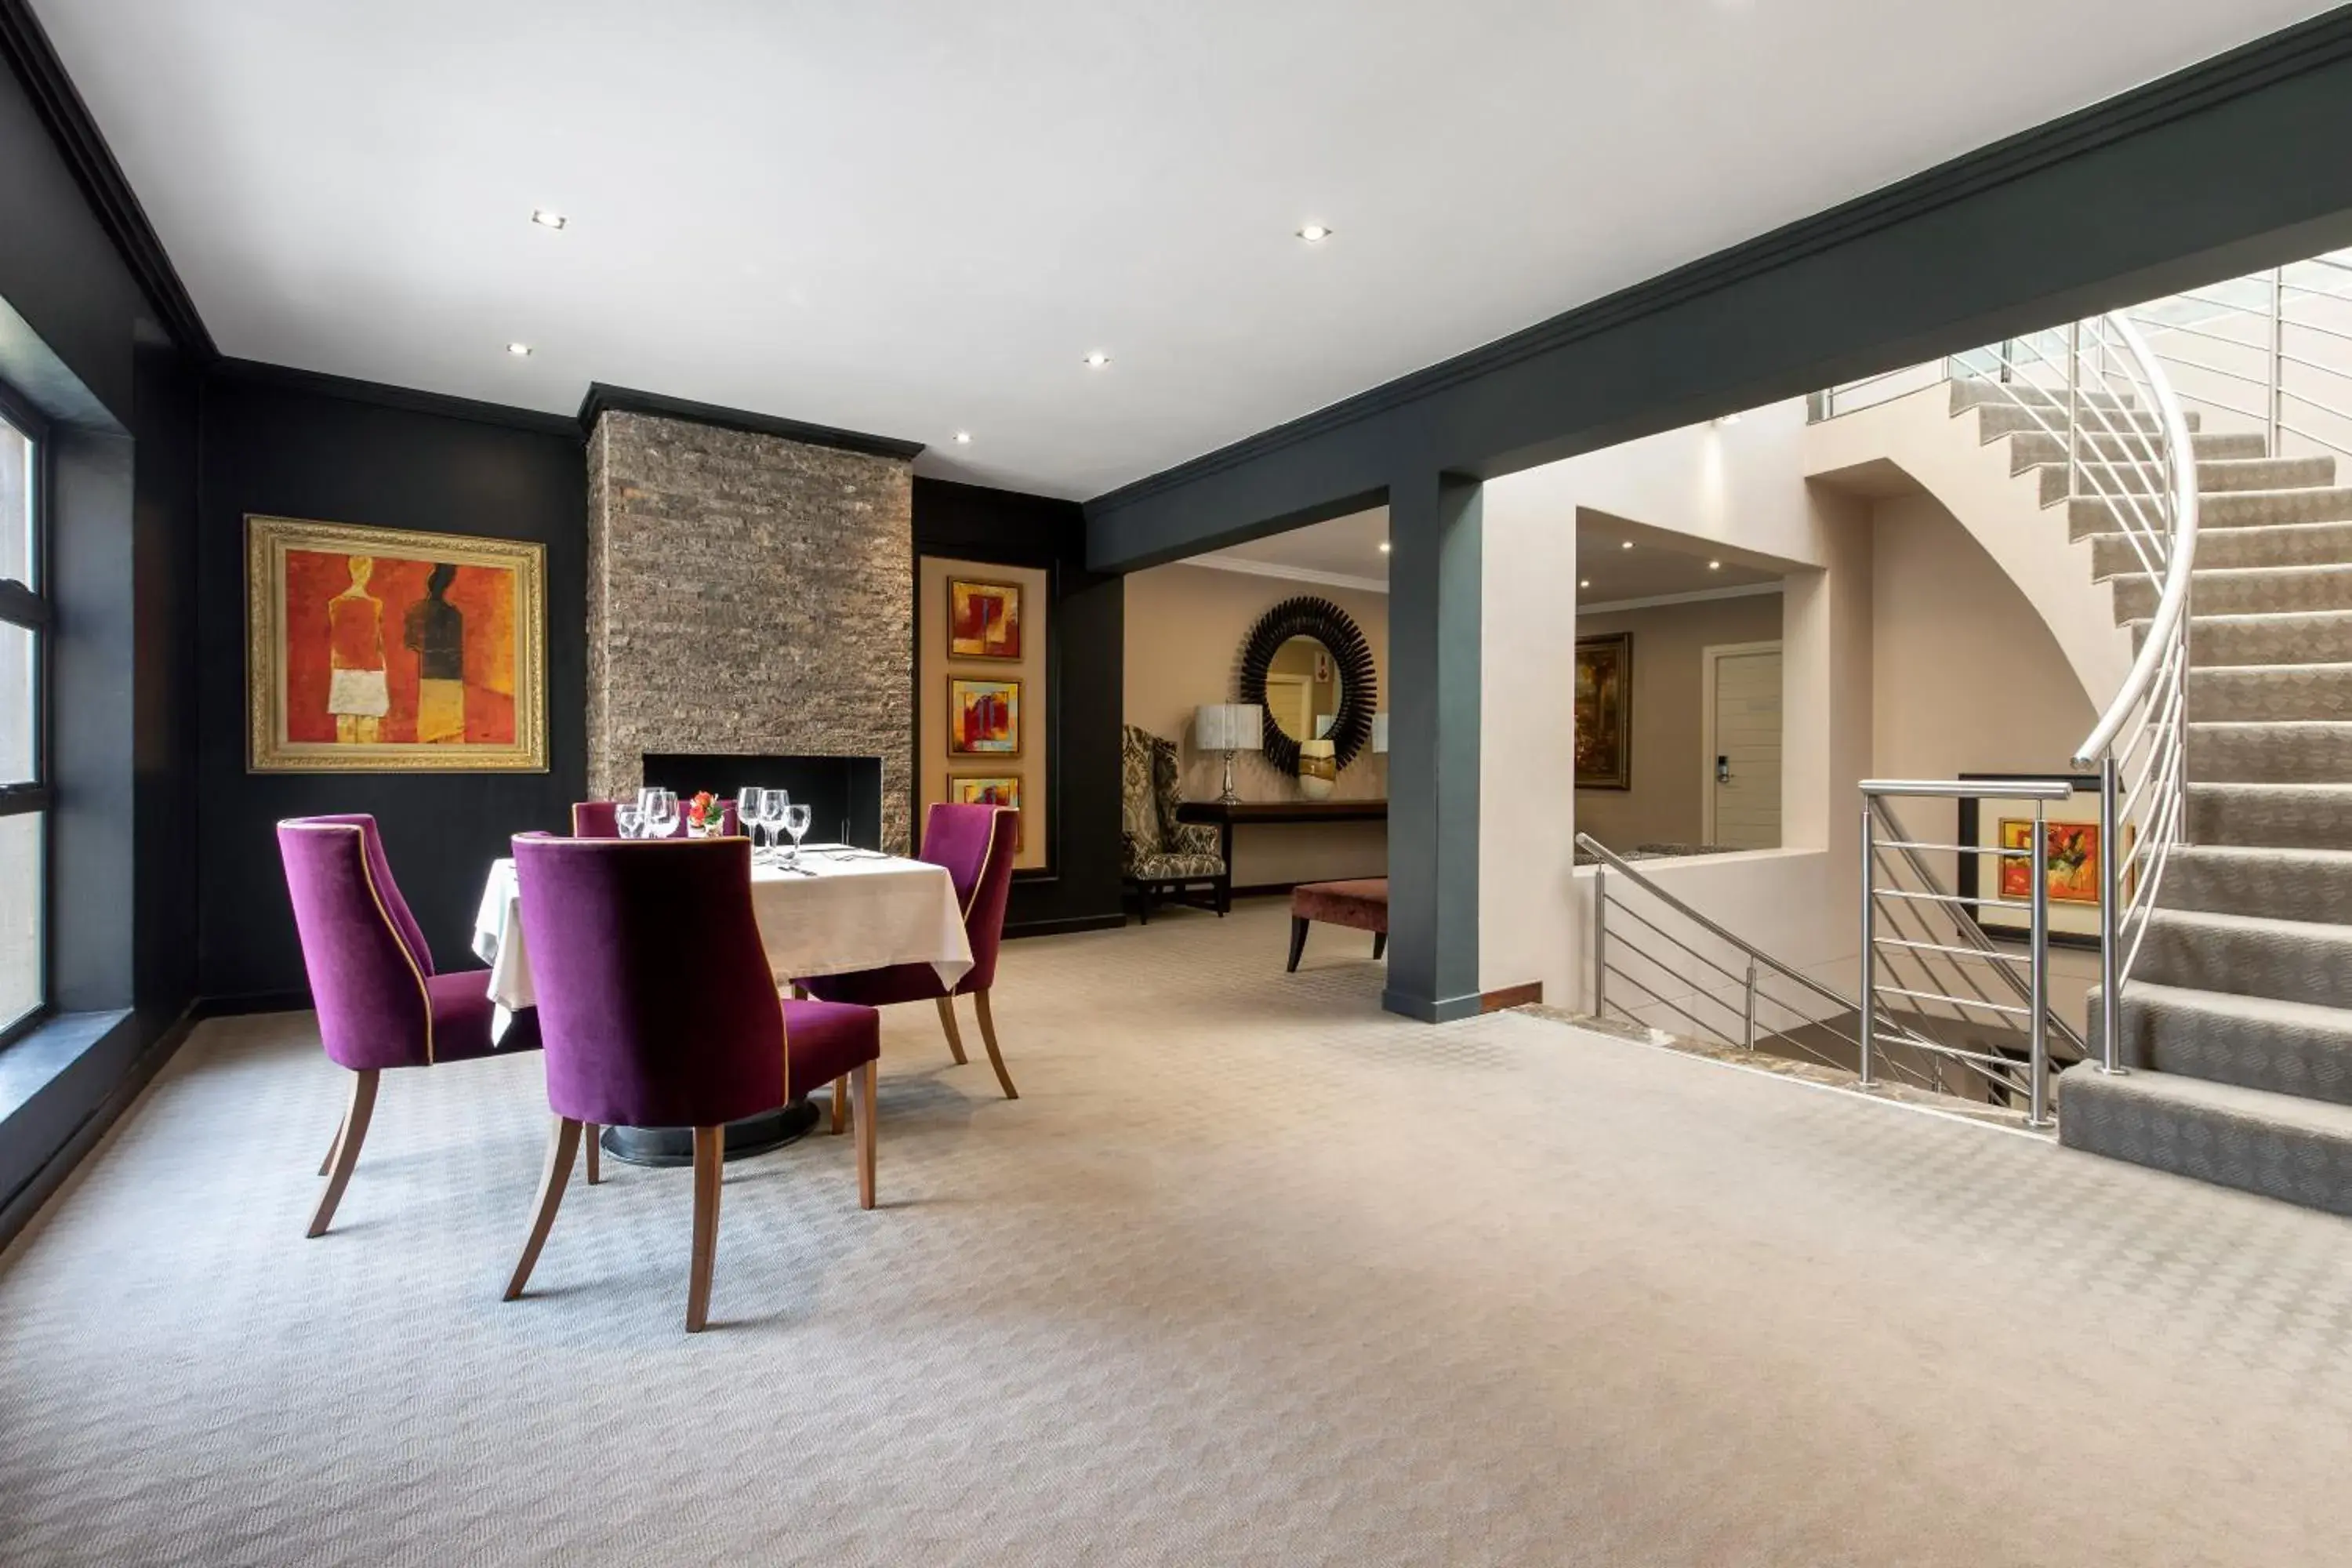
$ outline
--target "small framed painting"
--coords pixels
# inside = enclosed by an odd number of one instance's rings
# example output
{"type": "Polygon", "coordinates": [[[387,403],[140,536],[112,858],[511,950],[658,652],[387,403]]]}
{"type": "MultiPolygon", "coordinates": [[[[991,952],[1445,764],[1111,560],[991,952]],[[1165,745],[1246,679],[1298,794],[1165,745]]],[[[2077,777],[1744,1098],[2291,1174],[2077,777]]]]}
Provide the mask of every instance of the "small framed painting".
{"type": "Polygon", "coordinates": [[[1020,714],[1021,681],[951,675],[949,679],[949,725],[948,753],[952,756],[1017,758],[1021,749],[1020,714]]]}
{"type": "Polygon", "coordinates": [[[1574,787],[1580,789],[1630,790],[1631,632],[1578,637],[1575,655],[1574,727],[1574,787]]]}
{"type": "Polygon", "coordinates": [[[1011,809],[1015,815],[1014,849],[1017,853],[1023,847],[1023,822],[1020,815],[1022,781],[1018,774],[1003,775],[950,775],[948,781],[948,798],[953,804],[993,805],[1011,809]]]}
{"type": "Polygon", "coordinates": [[[254,772],[546,771],[547,765],[545,549],[541,544],[252,515],[247,518],[248,768],[254,772]]]}
{"type": "MultiPolygon", "coordinates": [[[[1956,893],[1971,903],[1969,912],[1987,936],[2021,942],[2029,935],[2035,858],[2032,853],[2035,802],[2026,799],[1985,798],[1958,801],[1958,843],[2012,853],[1964,853],[1957,857],[1956,893]]],[[[2068,783],[2076,793],[2068,800],[2044,803],[2042,873],[2046,879],[2051,941],[2060,945],[2096,947],[2105,852],[2097,815],[2098,778],[2095,775],[1962,773],[1962,781],[2012,780],[2068,783]]]]}
{"type": "Polygon", "coordinates": [[[1023,632],[1021,621],[1021,588],[1019,584],[951,578],[948,584],[949,617],[949,658],[1017,660],[1023,658],[1023,632]]]}

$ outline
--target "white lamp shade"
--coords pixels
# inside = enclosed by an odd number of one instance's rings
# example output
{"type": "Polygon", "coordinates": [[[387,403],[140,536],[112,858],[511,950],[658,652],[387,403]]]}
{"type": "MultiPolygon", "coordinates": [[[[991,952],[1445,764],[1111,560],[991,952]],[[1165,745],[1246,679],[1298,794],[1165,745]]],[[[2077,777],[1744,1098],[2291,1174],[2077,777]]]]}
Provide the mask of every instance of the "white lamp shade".
{"type": "Polygon", "coordinates": [[[1376,753],[1385,753],[1389,752],[1389,714],[1385,711],[1378,711],[1371,718],[1371,749],[1376,753]]]}
{"type": "Polygon", "coordinates": [[[1196,709],[1195,735],[1198,749],[1211,752],[1262,750],[1262,707],[1253,704],[1201,705],[1196,709]]]}

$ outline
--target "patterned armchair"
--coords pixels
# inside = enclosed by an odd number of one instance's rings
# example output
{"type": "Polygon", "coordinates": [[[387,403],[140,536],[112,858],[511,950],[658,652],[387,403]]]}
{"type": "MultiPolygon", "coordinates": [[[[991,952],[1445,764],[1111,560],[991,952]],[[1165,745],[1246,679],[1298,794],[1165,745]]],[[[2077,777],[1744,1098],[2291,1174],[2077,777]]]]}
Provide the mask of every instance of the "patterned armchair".
{"type": "Polygon", "coordinates": [[[1125,877],[1137,894],[1140,918],[1146,923],[1155,896],[1223,913],[1230,908],[1230,877],[1215,827],[1203,824],[1184,824],[1176,820],[1180,797],[1176,743],[1129,724],[1124,727],[1122,752],[1122,831],[1125,877]]]}

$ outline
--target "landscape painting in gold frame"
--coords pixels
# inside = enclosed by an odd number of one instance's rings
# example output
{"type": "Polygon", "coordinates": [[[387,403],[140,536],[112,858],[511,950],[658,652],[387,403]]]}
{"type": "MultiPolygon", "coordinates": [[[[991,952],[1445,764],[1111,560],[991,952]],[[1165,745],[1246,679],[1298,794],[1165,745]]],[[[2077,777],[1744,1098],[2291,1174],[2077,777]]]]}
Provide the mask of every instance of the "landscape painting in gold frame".
{"type": "Polygon", "coordinates": [[[547,763],[545,549],[536,543],[251,515],[247,520],[248,767],[252,772],[545,772],[547,763]]]}

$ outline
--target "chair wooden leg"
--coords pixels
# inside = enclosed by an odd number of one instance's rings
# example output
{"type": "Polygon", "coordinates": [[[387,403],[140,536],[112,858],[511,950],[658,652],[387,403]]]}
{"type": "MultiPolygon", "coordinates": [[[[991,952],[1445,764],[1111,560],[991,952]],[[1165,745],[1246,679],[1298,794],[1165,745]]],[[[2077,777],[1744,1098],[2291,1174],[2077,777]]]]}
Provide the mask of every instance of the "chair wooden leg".
{"type": "Polygon", "coordinates": [[[693,1170],[694,1190],[689,1287],[686,1324],[688,1332],[699,1332],[707,1324],[714,1268],[723,1175],[723,1126],[693,1129],[693,1170]]]}
{"type": "Polygon", "coordinates": [[[1302,957],[1308,931],[1309,921],[1305,918],[1294,915],[1291,920],[1291,927],[1286,972],[1295,973],[1302,957]]]}
{"type": "Polygon", "coordinates": [[[982,990],[973,993],[983,1044],[1005,1097],[1009,1100],[1018,1100],[1018,1093],[1010,1079],[1002,1057],[993,1026],[989,991],[982,990]]]}
{"type": "Polygon", "coordinates": [[[375,1068],[354,1072],[350,1100],[341,1131],[331,1153],[327,1183],[306,1234],[316,1238],[327,1232],[353,1170],[369,1125],[377,1091],[380,1074],[375,1068]]]}
{"type": "Polygon", "coordinates": [[[341,1146],[345,1128],[348,1124],[348,1112],[339,1123],[337,1131],[317,1173],[321,1178],[327,1175],[331,1167],[337,1152],[341,1146]]]}
{"type": "Polygon", "coordinates": [[[558,1117],[551,1128],[546,1157],[535,1205],[532,1226],[502,1299],[510,1301],[521,1296],[550,1233],[577,1155],[583,1123],[558,1117]]]}
{"type": "Polygon", "coordinates": [[[1384,931],[1377,931],[1374,935],[1372,956],[1376,962],[1383,957],[1388,934],[1384,931]]]}
{"type": "Polygon", "coordinates": [[[861,1209],[871,1210],[876,1206],[876,1174],[877,1064],[869,1060],[854,1072],[857,1100],[855,1116],[856,1149],[861,1209]]]}
{"type": "Polygon", "coordinates": [[[845,1075],[833,1080],[830,1091],[831,1106],[831,1134],[837,1136],[845,1131],[849,1122],[848,1090],[848,1077],[845,1075]]]}
{"type": "Polygon", "coordinates": [[[586,1180],[589,1184],[599,1184],[601,1178],[600,1155],[600,1125],[595,1123],[583,1123],[583,1133],[585,1142],[586,1180]]]}
{"type": "Polygon", "coordinates": [[[968,1058],[961,1037],[959,1023],[954,1009],[952,995],[937,997],[937,1006],[955,1065],[966,1065],[968,1058]]]}

